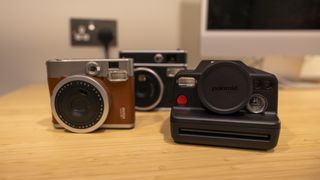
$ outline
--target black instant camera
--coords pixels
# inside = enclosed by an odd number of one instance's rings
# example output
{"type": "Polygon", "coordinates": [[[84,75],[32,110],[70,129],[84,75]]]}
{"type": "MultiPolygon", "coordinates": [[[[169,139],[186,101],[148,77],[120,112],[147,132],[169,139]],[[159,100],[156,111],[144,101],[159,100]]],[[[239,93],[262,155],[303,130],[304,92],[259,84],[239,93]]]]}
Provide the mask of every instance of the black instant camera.
{"type": "Polygon", "coordinates": [[[240,61],[203,60],[194,71],[188,70],[180,71],[175,77],[174,96],[175,102],[171,112],[171,133],[175,142],[182,143],[198,144],[247,148],[266,150],[274,148],[278,140],[280,129],[280,122],[277,113],[278,85],[276,77],[272,74],[256,69],[247,66],[240,61]]]}
{"type": "Polygon", "coordinates": [[[187,64],[187,53],[183,50],[124,50],[120,52],[120,57],[133,58],[134,60],[135,88],[135,106],[136,110],[143,111],[148,111],[156,109],[165,108],[170,108],[173,104],[173,96],[174,76],[180,71],[186,69],[187,64]]]}

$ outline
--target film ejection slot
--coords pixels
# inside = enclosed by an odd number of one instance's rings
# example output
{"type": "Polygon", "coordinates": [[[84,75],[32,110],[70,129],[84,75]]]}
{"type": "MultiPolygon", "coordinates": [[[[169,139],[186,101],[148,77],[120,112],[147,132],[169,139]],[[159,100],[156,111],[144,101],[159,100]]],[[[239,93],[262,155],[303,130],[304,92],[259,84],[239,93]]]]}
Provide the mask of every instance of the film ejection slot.
{"type": "Polygon", "coordinates": [[[196,82],[195,78],[191,77],[180,77],[177,81],[177,82],[180,87],[184,87],[189,88],[195,87],[196,83],[196,82]]]}
{"type": "Polygon", "coordinates": [[[167,77],[175,77],[176,74],[180,71],[186,69],[184,68],[171,68],[173,67],[169,68],[171,67],[167,68],[167,72],[166,73],[167,77]]]}
{"type": "Polygon", "coordinates": [[[270,141],[270,135],[266,134],[250,133],[242,132],[222,131],[211,130],[195,129],[184,128],[180,128],[179,130],[179,134],[187,136],[202,137],[219,138],[238,139],[243,139],[257,141],[270,141]]]}
{"type": "Polygon", "coordinates": [[[121,82],[126,81],[128,80],[128,76],[127,71],[123,70],[115,69],[114,70],[110,70],[108,73],[108,77],[109,81],[116,82],[121,82]]]}

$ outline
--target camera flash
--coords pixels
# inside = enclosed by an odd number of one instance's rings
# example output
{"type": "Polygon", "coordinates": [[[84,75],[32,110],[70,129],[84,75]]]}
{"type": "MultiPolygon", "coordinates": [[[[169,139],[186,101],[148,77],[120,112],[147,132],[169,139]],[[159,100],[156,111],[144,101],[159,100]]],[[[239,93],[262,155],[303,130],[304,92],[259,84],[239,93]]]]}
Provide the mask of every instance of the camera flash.
{"type": "Polygon", "coordinates": [[[126,71],[120,70],[110,70],[108,74],[108,78],[110,81],[119,82],[126,81],[128,79],[128,75],[126,71]]]}
{"type": "Polygon", "coordinates": [[[191,87],[189,88],[195,87],[196,83],[196,82],[195,78],[191,77],[180,77],[177,81],[178,85],[181,87],[191,87]]]}

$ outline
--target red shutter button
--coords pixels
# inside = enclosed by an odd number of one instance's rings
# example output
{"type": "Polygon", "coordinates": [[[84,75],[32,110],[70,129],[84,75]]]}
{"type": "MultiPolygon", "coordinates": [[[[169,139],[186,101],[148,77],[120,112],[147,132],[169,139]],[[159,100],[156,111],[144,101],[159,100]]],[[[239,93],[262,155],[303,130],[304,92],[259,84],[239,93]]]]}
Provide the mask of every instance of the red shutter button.
{"type": "Polygon", "coordinates": [[[187,104],[188,99],[187,98],[185,95],[179,95],[176,101],[178,105],[182,106],[187,104]]]}

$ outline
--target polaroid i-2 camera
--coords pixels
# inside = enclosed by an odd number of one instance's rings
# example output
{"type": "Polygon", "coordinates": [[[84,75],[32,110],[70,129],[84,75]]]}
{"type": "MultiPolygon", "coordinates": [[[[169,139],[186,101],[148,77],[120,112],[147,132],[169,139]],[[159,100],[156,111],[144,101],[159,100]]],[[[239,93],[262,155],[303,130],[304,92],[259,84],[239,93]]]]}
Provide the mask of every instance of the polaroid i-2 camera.
{"type": "Polygon", "coordinates": [[[266,150],[274,148],[278,140],[280,129],[280,122],[277,113],[278,85],[276,77],[272,74],[256,69],[247,66],[240,61],[221,61],[217,60],[213,61],[207,60],[203,60],[194,71],[189,70],[181,71],[175,76],[174,98],[175,102],[171,112],[171,133],[175,142],[182,143],[198,144],[247,148],[266,150]]]}
{"type": "Polygon", "coordinates": [[[59,128],[64,128],[72,132],[81,133],[91,132],[99,128],[133,128],[135,120],[134,101],[134,89],[133,60],[130,59],[55,59],[47,61],[47,66],[48,82],[51,99],[51,106],[52,110],[54,127],[59,128]]]}
{"type": "Polygon", "coordinates": [[[125,50],[120,52],[120,58],[134,58],[135,90],[135,102],[136,110],[143,111],[148,111],[161,108],[170,108],[173,104],[173,94],[172,94],[174,83],[174,76],[180,71],[186,69],[187,64],[187,53],[182,50],[161,50],[163,51],[150,50],[142,51],[138,50],[125,50]]]}

